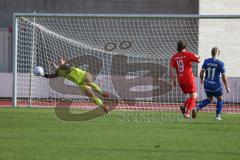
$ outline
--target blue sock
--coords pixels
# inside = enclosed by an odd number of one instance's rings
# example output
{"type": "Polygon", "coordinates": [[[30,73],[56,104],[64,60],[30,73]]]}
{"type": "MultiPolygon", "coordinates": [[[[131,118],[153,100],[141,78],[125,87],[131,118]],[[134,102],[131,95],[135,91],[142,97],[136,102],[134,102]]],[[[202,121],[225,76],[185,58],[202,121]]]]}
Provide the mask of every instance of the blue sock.
{"type": "Polygon", "coordinates": [[[201,101],[197,108],[200,109],[204,108],[206,106],[210,103],[212,102],[208,99],[204,99],[206,100],[201,101]]]}
{"type": "Polygon", "coordinates": [[[216,115],[222,114],[221,113],[223,105],[223,100],[218,100],[217,102],[216,111],[216,115]]]}

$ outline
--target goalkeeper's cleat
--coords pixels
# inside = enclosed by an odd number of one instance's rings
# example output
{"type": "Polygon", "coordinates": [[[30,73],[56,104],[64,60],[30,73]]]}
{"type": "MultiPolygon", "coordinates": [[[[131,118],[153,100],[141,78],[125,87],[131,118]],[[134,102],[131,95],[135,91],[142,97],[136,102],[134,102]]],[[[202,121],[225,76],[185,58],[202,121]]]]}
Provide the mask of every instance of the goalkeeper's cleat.
{"type": "Polygon", "coordinates": [[[110,94],[107,92],[103,92],[102,95],[104,98],[109,98],[110,94]]]}
{"type": "Polygon", "coordinates": [[[104,112],[108,113],[109,111],[109,107],[107,105],[103,104],[101,107],[104,112]]]}
{"type": "Polygon", "coordinates": [[[197,111],[198,110],[194,109],[192,111],[192,118],[195,119],[197,115],[197,111]]]}
{"type": "Polygon", "coordinates": [[[180,108],[181,111],[184,116],[185,111],[185,107],[181,105],[180,108]]]}
{"type": "Polygon", "coordinates": [[[219,115],[217,115],[215,119],[218,120],[222,120],[220,113],[219,115]]]}

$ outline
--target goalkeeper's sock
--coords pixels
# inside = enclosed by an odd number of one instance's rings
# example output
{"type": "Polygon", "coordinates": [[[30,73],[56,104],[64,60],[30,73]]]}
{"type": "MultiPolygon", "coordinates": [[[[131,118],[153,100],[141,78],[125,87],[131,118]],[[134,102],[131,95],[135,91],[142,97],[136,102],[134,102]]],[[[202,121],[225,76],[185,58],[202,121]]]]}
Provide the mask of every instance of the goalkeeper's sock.
{"type": "Polygon", "coordinates": [[[195,106],[196,105],[195,101],[196,101],[194,97],[190,97],[189,99],[188,97],[188,102],[186,107],[187,109],[185,113],[187,114],[191,114],[190,113],[195,106]]]}
{"type": "Polygon", "coordinates": [[[197,108],[198,109],[200,110],[212,102],[208,99],[203,99],[205,100],[201,101],[197,108]]]}
{"type": "Polygon", "coordinates": [[[223,104],[223,100],[219,100],[217,101],[216,112],[216,116],[220,115],[222,110],[223,104]]]}
{"type": "MultiPolygon", "coordinates": [[[[88,97],[97,105],[101,107],[103,106],[103,104],[102,100],[97,97],[97,96],[93,94],[93,95],[88,97]]],[[[81,88],[84,92],[85,91],[89,89],[91,90],[91,87],[87,85],[82,85],[81,88]]]]}
{"type": "Polygon", "coordinates": [[[101,99],[96,96],[91,96],[93,97],[90,97],[93,102],[97,105],[101,107],[103,106],[103,103],[101,99]]]}
{"type": "Polygon", "coordinates": [[[100,94],[103,94],[103,91],[102,90],[96,83],[92,82],[88,84],[91,86],[90,87],[95,91],[100,94]]]}

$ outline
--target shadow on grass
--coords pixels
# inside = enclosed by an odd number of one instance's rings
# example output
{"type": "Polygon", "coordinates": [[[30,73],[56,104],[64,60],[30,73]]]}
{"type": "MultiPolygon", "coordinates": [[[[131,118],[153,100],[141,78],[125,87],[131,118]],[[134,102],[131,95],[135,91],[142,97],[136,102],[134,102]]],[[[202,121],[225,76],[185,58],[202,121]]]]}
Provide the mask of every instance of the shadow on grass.
{"type": "MultiPolygon", "coordinates": [[[[56,107],[55,108],[55,115],[60,119],[66,121],[87,121],[104,115],[108,113],[105,112],[100,108],[99,107],[95,109],[82,113],[77,114],[71,113],[70,108],[73,102],[69,101],[71,102],[62,102],[58,103],[56,107]]],[[[113,101],[107,100],[109,101],[104,102],[109,108],[109,112],[113,111],[116,107],[118,105],[118,101],[113,101]]],[[[114,99],[114,96],[112,95],[111,94],[110,99],[114,99]]],[[[116,97],[115,99],[117,99],[116,97]]]]}

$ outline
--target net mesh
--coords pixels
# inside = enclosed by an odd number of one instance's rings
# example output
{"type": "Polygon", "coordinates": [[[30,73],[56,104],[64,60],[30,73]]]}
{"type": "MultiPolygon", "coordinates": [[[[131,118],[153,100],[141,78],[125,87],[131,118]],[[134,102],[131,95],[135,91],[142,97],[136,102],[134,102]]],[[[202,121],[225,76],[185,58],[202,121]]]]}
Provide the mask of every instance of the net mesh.
{"type": "MultiPolygon", "coordinates": [[[[227,25],[227,30],[223,30],[212,27],[204,28],[204,24],[211,23],[207,26],[222,21],[217,19],[202,20],[195,18],[127,17],[69,17],[40,16],[36,17],[17,17],[16,21],[18,33],[16,38],[17,40],[17,102],[18,106],[27,106],[29,105],[39,107],[62,105],[70,105],[75,107],[88,108],[96,107],[82,92],[79,87],[68,81],[61,78],[48,79],[41,77],[34,76],[32,72],[35,66],[42,66],[46,73],[53,73],[54,69],[48,63],[55,62],[63,56],[75,65],[92,74],[96,83],[105,91],[109,92],[111,95],[107,101],[115,101],[114,107],[121,109],[144,109],[168,111],[178,111],[178,108],[186,98],[179,87],[173,88],[169,75],[169,61],[171,57],[176,51],[176,43],[181,39],[187,41],[189,50],[201,56],[202,52],[208,53],[215,44],[209,42],[215,34],[218,40],[225,39],[234,35],[240,35],[240,31],[233,30],[227,25]],[[211,44],[212,46],[205,45],[211,44]]],[[[225,97],[225,110],[232,112],[240,112],[240,107],[238,106],[239,100],[240,83],[238,76],[231,76],[229,79],[232,92],[225,97]]],[[[199,82],[197,65],[193,65],[196,81],[198,87],[199,99],[205,98],[205,94],[203,89],[199,82]]],[[[232,37],[228,41],[233,49],[238,50],[239,46],[232,37]]],[[[228,67],[239,65],[236,61],[227,61],[228,67]]],[[[215,111],[214,105],[205,109],[208,111],[215,111]]],[[[227,22],[235,22],[240,20],[236,19],[231,19],[227,22]]],[[[219,23],[222,27],[226,27],[226,23],[219,23]]]]}

